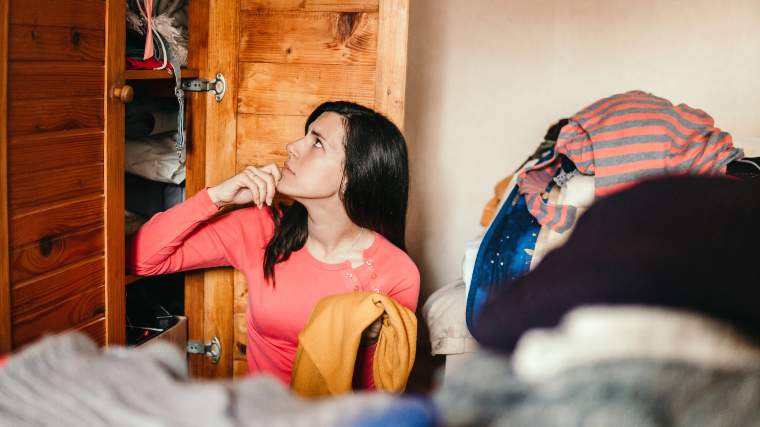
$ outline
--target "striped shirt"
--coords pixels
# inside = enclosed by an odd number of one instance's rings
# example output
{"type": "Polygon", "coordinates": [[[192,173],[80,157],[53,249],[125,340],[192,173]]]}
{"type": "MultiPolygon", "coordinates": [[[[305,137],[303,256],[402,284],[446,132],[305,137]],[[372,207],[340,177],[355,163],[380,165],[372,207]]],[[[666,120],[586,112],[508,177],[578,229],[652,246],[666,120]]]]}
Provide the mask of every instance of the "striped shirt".
{"type": "Polygon", "coordinates": [[[632,91],[599,100],[571,117],[569,123],[562,128],[552,157],[521,173],[517,182],[520,193],[525,195],[528,209],[540,224],[559,232],[567,231],[575,222],[576,210],[574,206],[546,204],[543,197],[554,177],[561,167],[560,153],[566,155],[582,174],[595,176],[595,197],[602,197],[629,187],[645,178],[663,175],[706,174],[724,174],[728,163],[743,156],[742,150],[733,147],[731,136],[715,127],[712,117],[701,110],[682,104],[675,106],[667,100],[641,91],[632,91]]]}

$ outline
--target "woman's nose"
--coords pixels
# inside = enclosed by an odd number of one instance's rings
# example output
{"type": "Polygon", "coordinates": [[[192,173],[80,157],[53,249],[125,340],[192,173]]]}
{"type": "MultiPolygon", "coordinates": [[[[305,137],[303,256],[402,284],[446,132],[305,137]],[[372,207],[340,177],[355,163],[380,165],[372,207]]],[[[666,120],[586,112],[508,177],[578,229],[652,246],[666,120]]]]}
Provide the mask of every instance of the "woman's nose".
{"type": "Polygon", "coordinates": [[[297,141],[293,142],[286,144],[286,153],[291,157],[297,157],[297,154],[295,149],[295,145],[297,141]]]}

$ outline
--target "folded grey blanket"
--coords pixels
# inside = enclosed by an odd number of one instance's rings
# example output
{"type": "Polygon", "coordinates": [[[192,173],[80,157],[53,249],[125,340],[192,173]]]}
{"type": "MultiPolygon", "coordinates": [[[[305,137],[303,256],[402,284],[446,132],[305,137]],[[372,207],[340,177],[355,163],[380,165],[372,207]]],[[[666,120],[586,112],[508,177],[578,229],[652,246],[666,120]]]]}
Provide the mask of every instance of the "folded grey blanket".
{"type": "Polygon", "coordinates": [[[326,400],[304,400],[291,394],[287,388],[272,378],[260,376],[234,381],[196,381],[189,379],[184,355],[170,344],[158,342],[139,348],[113,347],[102,351],[87,337],[77,332],[62,335],[50,336],[14,355],[0,371],[0,426],[259,426],[342,425],[352,423],[364,416],[385,410],[395,398],[384,394],[358,394],[326,400]]]}

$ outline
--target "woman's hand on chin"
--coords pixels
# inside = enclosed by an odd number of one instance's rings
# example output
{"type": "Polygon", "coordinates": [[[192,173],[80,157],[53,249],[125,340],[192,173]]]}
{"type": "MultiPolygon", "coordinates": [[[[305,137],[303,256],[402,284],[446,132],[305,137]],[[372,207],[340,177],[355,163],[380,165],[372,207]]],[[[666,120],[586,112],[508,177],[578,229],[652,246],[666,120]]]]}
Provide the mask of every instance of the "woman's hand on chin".
{"type": "Polygon", "coordinates": [[[253,203],[260,208],[265,204],[271,206],[274,197],[276,193],[276,187],[282,176],[280,169],[276,164],[270,164],[261,167],[249,166],[239,173],[219,184],[208,189],[209,196],[214,204],[220,208],[227,205],[237,205],[253,203]]]}

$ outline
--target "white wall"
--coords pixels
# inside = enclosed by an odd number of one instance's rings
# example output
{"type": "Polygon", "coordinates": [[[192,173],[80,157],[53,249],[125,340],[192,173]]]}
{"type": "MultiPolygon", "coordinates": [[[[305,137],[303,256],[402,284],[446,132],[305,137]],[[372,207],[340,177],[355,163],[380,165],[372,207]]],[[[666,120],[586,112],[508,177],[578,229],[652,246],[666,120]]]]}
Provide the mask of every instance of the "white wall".
{"type": "Polygon", "coordinates": [[[424,294],[460,276],[460,268],[464,243],[478,233],[481,209],[491,196],[493,184],[508,174],[533,150],[550,124],[601,97],[637,88],[705,110],[715,118],[716,125],[735,134],[760,138],[760,1],[658,0],[411,0],[406,118],[406,132],[410,147],[412,175],[408,241],[410,253],[422,269],[424,294]]]}

